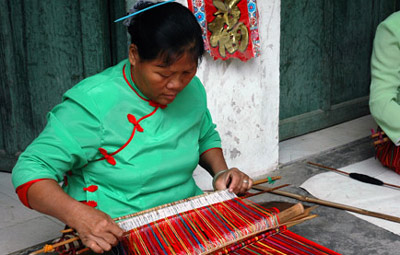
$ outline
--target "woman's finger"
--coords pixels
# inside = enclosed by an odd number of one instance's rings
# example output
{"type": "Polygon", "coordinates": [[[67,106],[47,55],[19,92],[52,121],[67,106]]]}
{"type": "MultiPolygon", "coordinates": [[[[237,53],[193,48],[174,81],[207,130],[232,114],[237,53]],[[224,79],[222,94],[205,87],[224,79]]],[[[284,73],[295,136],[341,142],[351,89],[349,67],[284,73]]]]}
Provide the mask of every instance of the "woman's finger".
{"type": "Polygon", "coordinates": [[[242,178],[234,171],[229,171],[226,178],[225,179],[226,184],[229,190],[230,191],[235,193],[237,195],[240,190],[240,189],[243,184],[243,178],[242,178]]]}
{"type": "Polygon", "coordinates": [[[119,225],[114,222],[113,227],[111,227],[110,231],[119,241],[123,236],[124,231],[119,227],[119,225]]]}
{"type": "Polygon", "coordinates": [[[120,239],[113,234],[111,233],[106,233],[104,234],[100,237],[98,237],[102,239],[106,242],[112,246],[114,246],[118,244],[119,240],[120,239]]]}
{"type": "Polygon", "coordinates": [[[243,179],[243,184],[240,190],[240,194],[244,194],[245,193],[251,188],[253,184],[253,180],[247,176],[243,179]]]}
{"type": "Polygon", "coordinates": [[[98,253],[104,253],[104,250],[100,247],[96,241],[92,239],[88,240],[89,239],[84,240],[82,237],[81,239],[84,245],[92,250],[93,252],[98,253]]]}
{"type": "Polygon", "coordinates": [[[102,254],[105,251],[110,251],[112,249],[112,245],[102,237],[94,237],[96,236],[92,237],[92,241],[93,239],[102,250],[103,251],[102,254]]]}
{"type": "Polygon", "coordinates": [[[243,173],[236,169],[234,169],[231,174],[231,183],[230,187],[233,192],[237,194],[240,194],[246,191],[249,183],[249,177],[243,173]]]}
{"type": "Polygon", "coordinates": [[[248,191],[249,183],[249,179],[245,177],[242,182],[242,186],[240,187],[239,194],[243,194],[246,193],[247,189],[248,191]]]}

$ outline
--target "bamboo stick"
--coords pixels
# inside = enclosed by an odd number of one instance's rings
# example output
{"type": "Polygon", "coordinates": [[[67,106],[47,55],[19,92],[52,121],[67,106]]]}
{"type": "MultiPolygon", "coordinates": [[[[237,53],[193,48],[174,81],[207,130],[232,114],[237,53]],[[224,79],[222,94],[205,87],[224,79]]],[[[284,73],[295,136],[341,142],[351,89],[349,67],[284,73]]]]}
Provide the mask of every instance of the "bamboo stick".
{"type": "Polygon", "coordinates": [[[272,181],[278,180],[281,179],[281,176],[274,176],[272,177],[271,177],[263,179],[257,180],[253,182],[253,185],[257,185],[272,181]]]}
{"type": "Polygon", "coordinates": [[[371,135],[371,138],[374,138],[379,137],[387,134],[384,133],[386,132],[380,131],[378,132],[377,132],[371,135]]]}
{"type": "MultiPolygon", "coordinates": [[[[304,196],[279,190],[273,190],[275,191],[270,191],[270,193],[288,197],[296,199],[300,201],[313,203],[322,205],[332,207],[349,211],[365,215],[383,219],[394,222],[400,223],[400,217],[398,217],[381,213],[377,212],[370,211],[363,209],[338,203],[332,202],[325,200],[304,196]]],[[[253,186],[254,189],[261,190],[265,190],[266,188],[262,186],[256,185],[258,186],[253,186]]]]}
{"type": "Polygon", "coordinates": [[[384,143],[390,140],[388,137],[385,137],[385,138],[377,140],[376,142],[375,140],[373,144],[375,145],[378,145],[382,143],[384,143]]]}
{"type": "Polygon", "coordinates": [[[372,140],[373,139],[377,138],[373,143],[375,146],[385,142],[390,141],[390,140],[383,131],[382,131],[375,133],[371,135],[372,140]]]}
{"type": "MultiPolygon", "coordinates": [[[[322,168],[326,169],[343,174],[348,176],[351,177],[350,173],[348,173],[344,171],[326,166],[316,163],[311,162],[307,162],[308,164],[316,166],[322,168]]],[[[375,179],[380,182],[381,182],[381,186],[383,183],[383,185],[393,187],[399,189],[400,189],[400,186],[398,185],[387,183],[381,181],[375,178],[368,176],[366,177],[370,178],[375,179]]],[[[365,174],[364,176],[366,176],[365,174]]]]}
{"type": "Polygon", "coordinates": [[[91,249],[87,247],[85,248],[84,248],[76,252],[76,255],[79,255],[84,253],[90,250],[91,249]]]}
{"type": "Polygon", "coordinates": [[[301,223],[307,220],[308,220],[318,217],[318,215],[314,214],[310,215],[308,215],[300,218],[291,220],[284,225],[287,226],[289,228],[293,226],[301,223]]]}
{"type": "Polygon", "coordinates": [[[242,199],[251,197],[266,193],[270,192],[271,191],[279,189],[285,187],[289,186],[289,184],[283,184],[285,185],[281,185],[273,188],[268,188],[262,191],[255,193],[250,193],[240,197],[242,199]]]}
{"type": "Polygon", "coordinates": [[[38,254],[43,253],[54,251],[54,248],[56,248],[65,244],[67,244],[80,239],[78,236],[77,236],[61,242],[51,245],[45,245],[44,248],[41,249],[30,253],[29,255],[34,255],[38,254]]]}
{"type": "Polygon", "coordinates": [[[70,229],[65,229],[60,231],[60,233],[65,234],[65,233],[69,233],[73,232],[73,229],[69,228],[70,229]]]}

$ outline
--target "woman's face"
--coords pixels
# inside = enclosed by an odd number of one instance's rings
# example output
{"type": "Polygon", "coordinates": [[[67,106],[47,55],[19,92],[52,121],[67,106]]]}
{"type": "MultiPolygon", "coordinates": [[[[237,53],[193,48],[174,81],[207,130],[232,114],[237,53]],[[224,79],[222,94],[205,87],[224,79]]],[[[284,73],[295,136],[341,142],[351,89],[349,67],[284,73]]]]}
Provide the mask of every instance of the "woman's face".
{"type": "Polygon", "coordinates": [[[180,91],[184,89],[192,79],[196,73],[197,69],[197,62],[195,62],[191,56],[185,53],[184,55],[172,64],[168,66],[165,65],[162,60],[158,59],[150,61],[141,61],[136,49],[136,46],[132,44],[129,50],[129,59],[133,68],[132,72],[134,81],[139,90],[149,99],[159,104],[166,105],[172,102],[180,91]]]}

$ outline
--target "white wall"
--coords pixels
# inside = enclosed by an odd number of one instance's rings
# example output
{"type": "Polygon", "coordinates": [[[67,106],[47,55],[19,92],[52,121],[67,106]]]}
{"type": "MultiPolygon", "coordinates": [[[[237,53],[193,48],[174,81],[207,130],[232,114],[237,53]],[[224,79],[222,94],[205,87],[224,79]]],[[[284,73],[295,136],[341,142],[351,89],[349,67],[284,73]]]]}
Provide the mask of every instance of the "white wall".
{"type": "MultiPolygon", "coordinates": [[[[229,166],[235,166],[254,178],[264,177],[278,166],[279,85],[280,22],[280,0],[257,0],[259,15],[259,30],[261,42],[261,55],[246,62],[235,59],[224,61],[219,60],[215,61],[209,56],[205,57],[197,74],[204,84],[208,95],[208,105],[222,139],[223,151],[229,166]]],[[[211,177],[203,170],[197,169],[195,173],[196,181],[202,189],[211,189],[211,177]]]]}
{"type": "MultiPolygon", "coordinates": [[[[261,42],[261,55],[246,62],[235,59],[224,61],[219,60],[215,61],[208,55],[205,56],[197,74],[202,81],[207,91],[209,108],[222,139],[223,151],[229,167],[235,166],[254,178],[264,177],[278,166],[278,161],[279,88],[280,22],[280,0],[258,0],[257,5],[259,13],[259,31],[261,42]]],[[[204,170],[198,167],[195,172],[196,183],[203,189],[210,190],[212,177],[204,170]]],[[[188,0],[176,0],[186,6],[188,0]]],[[[131,6],[132,0],[127,0],[128,6],[131,6]]]]}

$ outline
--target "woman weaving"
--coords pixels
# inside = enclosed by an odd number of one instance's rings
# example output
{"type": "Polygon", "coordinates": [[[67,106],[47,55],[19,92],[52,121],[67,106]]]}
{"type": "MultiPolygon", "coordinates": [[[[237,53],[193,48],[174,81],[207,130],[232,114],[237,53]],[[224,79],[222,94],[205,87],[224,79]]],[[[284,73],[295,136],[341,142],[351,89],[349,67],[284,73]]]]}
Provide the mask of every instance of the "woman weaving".
{"type": "Polygon", "coordinates": [[[44,130],[21,155],[13,171],[13,183],[21,200],[26,206],[57,218],[77,231],[84,244],[95,252],[101,253],[116,245],[123,232],[111,218],[122,216],[203,193],[191,177],[198,163],[214,176],[214,189],[229,189],[236,193],[245,193],[251,186],[253,180],[236,168],[228,168],[221,150],[220,139],[207,108],[205,89],[195,74],[204,51],[201,29],[192,13],[188,9],[177,3],[166,3],[151,9],[152,3],[142,1],[136,4],[134,12],[147,9],[126,20],[131,38],[128,59],[98,74],[84,80],[64,94],[63,101],[48,114],[48,123],[44,130]],[[58,185],[63,180],[63,187],[58,185]]]}
{"type": "Polygon", "coordinates": [[[374,40],[372,56],[371,57],[371,76],[370,97],[369,104],[371,113],[379,127],[382,130],[372,136],[378,140],[375,142],[376,156],[384,166],[388,167],[400,174],[400,116],[400,32],[399,28],[400,24],[400,12],[395,12],[381,22],[377,28],[374,40]]]}

